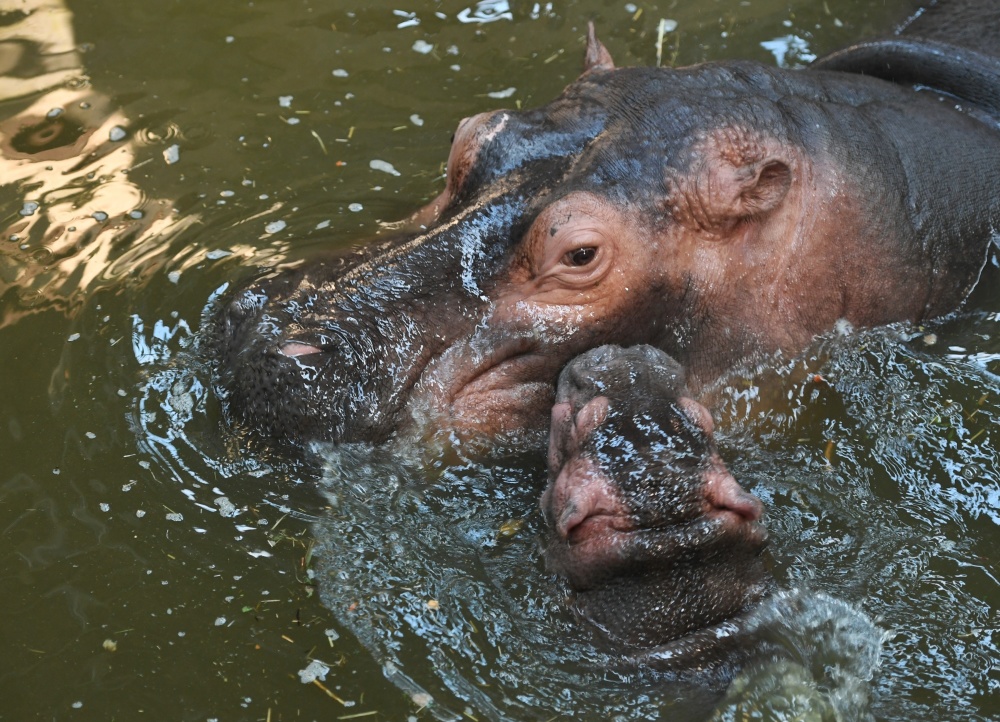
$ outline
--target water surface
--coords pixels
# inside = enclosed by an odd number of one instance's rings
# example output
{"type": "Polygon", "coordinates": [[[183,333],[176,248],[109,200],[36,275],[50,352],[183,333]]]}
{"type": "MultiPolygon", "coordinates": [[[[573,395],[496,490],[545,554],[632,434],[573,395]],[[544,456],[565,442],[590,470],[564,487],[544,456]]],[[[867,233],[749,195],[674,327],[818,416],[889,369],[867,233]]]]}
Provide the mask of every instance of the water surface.
{"type": "MultiPolygon", "coordinates": [[[[748,702],[714,703],[697,693],[594,672],[595,658],[539,559],[536,501],[544,480],[538,457],[509,457],[489,465],[462,461],[415,470],[403,460],[324,452],[321,464],[273,458],[226,434],[193,345],[203,309],[218,290],[267,266],[291,264],[322,248],[355,244],[439,192],[450,137],[459,119],[488,109],[537,105],[549,100],[580,71],[585,20],[593,18],[618,64],[656,64],[659,19],[675,21],[660,50],[664,64],[736,57],[793,65],[891,25],[904,3],[574,1],[560,3],[418,2],[408,5],[266,0],[164,3],[56,0],[18,6],[0,15],[7,54],[2,98],[4,235],[0,238],[0,571],[2,719],[396,719],[466,713],[475,718],[735,718],[748,702]],[[317,685],[299,675],[316,659],[330,669],[317,685]]],[[[994,430],[1000,414],[996,275],[992,272],[968,312],[930,329],[897,328],[819,343],[799,360],[778,360],[773,371],[734,381],[717,416],[724,455],[743,484],[766,501],[780,585],[840,600],[893,634],[882,643],[881,668],[859,686],[876,720],[988,720],[1000,716],[997,636],[1000,497],[994,430]]],[[[788,719],[777,703],[797,690],[820,709],[840,687],[806,664],[773,692],[756,680],[773,719],[788,719]]],[[[800,659],[824,667],[813,646],[800,659]]]]}

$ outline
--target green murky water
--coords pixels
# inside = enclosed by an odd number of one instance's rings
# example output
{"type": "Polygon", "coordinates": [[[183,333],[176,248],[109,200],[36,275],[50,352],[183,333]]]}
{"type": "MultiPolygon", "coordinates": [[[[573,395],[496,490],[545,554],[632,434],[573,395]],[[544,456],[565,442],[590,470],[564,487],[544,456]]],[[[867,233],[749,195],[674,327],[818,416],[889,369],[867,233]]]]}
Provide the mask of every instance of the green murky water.
{"type": "MultiPolygon", "coordinates": [[[[431,482],[394,461],[326,454],[326,471],[251,454],[226,437],[190,344],[205,303],[222,284],[330,245],[355,243],[439,192],[451,132],[460,118],[494,107],[543,104],[574,77],[580,65],[584,21],[593,17],[618,64],[655,64],[657,21],[674,19],[662,56],[679,64],[732,56],[793,64],[889,26],[903,3],[605,1],[500,3],[191,2],[60,2],[0,3],[0,124],[4,229],[0,242],[0,603],[0,719],[296,720],[429,718],[420,695],[430,691],[447,709],[477,717],[742,719],[738,702],[716,710],[690,690],[644,688],[643,681],[598,674],[538,560],[536,500],[544,480],[536,459],[512,459],[488,468],[465,462],[436,472],[431,482]],[[299,677],[313,659],[330,667],[320,687],[299,677]]],[[[819,342],[802,358],[733,385],[718,415],[723,452],[737,477],[767,503],[777,578],[783,587],[827,594],[866,613],[888,632],[873,680],[859,683],[876,720],[988,720],[1000,717],[1000,460],[994,441],[1000,414],[1000,291],[992,269],[966,314],[929,330],[899,329],[819,342]]],[[[857,690],[814,669],[801,680],[789,671],[776,693],[751,680],[775,719],[791,719],[777,708],[798,688],[818,706],[857,690]]],[[[812,648],[801,659],[833,668],[812,648]]]]}

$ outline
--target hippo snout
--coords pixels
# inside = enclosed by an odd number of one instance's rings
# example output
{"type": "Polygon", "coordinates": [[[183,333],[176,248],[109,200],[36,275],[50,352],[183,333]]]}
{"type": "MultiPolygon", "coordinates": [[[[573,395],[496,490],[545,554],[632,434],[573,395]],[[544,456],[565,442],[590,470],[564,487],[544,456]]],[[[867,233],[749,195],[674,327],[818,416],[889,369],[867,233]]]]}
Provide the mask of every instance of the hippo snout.
{"type": "Polygon", "coordinates": [[[557,402],[570,401],[578,409],[597,396],[610,393],[628,393],[632,387],[644,388],[665,398],[677,397],[684,386],[684,373],[682,367],[670,356],[658,349],[649,345],[640,345],[625,348],[613,345],[605,345],[593,349],[573,359],[562,371],[558,383],[557,402]]]}
{"type": "Polygon", "coordinates": [[[721,460],[713,440],[711,415],[686,391],[681,367],[662,351],[648,346],[621,348],[606,346],[589,351],[567,365],[560,377],[550,434],[549,483],[540,503],[552,531],[546,555],[549,568],[564,577],[574,593],[573,602],[578,612],[624,648],[649,650],[735,619],[759,602],[773,584],[761,556],[767,544],[767,532],[761,521],[764,505],[740,486],[721,460]]]}

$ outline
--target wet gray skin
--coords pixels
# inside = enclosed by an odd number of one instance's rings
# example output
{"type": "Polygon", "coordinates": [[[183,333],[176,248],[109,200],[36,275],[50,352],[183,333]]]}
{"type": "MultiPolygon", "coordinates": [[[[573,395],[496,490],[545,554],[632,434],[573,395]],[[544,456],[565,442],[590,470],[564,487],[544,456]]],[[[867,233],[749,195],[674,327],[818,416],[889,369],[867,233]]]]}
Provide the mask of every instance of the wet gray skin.
{"type": "Polygon", "coordinates": [[[740,364],[755,363],[778,351],[795,354],[842,318],[857,327],[927,319],[949,313],[963,302],[979,277],[994,229],[1000,226],[999,68],[994,40],[977,40],[975,51],[953,47],[948,40],[968,41],[968,24],[997,20],[1000,10],[981,3],[943,3],[895,39],[856,47],[800,72],[743,62],[708,63],[679,69],[615,68],[610,55],[591,32],[585,72],[555,100],[539,109],[486,113],[461,121],[453,140],[445,190],[401,227],[400,235],[344,258],[318,258],[291,273],[261,278],[231,295],[209,322],[205,347],[216,363],[216,382],[230,419],[271,440],[381,441],[436,432],[493,438],[544,430],[557,373],[569,359],[602,343],[648,343],[666,351],[688,370],[688,386],[695,395],[740,364]],[[941,18],[957,5],[960,29],[941,18]],[[891,68],[874,78],[872,67],[891,68]]]}
{"type": "Polygon", "coordinates": [[[600,629],[610,646],[625,658],[676,671],[725,667],[751,651],[743,619],[774,587],[762,553],[767,543],[760,502],[742,489],[722,463],[713,440],[710,412],[689,397],[680,366],[663,352],[647,345],[627,348],[606,345],[576,358],[561,374],[552,415],[549,456],[549,484],[540,502],[552,532],[546,553],[547,566],[568,581],[573,606],[583,618],[600,629]]]}

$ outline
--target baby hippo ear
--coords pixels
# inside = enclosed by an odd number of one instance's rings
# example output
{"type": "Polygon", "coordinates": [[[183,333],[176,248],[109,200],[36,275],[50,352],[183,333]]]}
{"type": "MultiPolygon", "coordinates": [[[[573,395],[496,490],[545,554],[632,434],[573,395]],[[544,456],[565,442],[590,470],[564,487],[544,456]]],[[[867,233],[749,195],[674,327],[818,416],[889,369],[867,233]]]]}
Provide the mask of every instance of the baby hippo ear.
{"type": "Polygon", "coordinates": [[[614,62],[609,52],[603,44],[597,39],[594,23],[590,20],[588,23],[588,34],[584,68],[583,74],[584,76],[592,72],[606,71],[614,69],[614,62]]]}
{"type": "Polygon", "coordinates": [[[713,138],[696,149],[686,171],[668,170],[668,207],[676,222],[692,229],[719,236],[723,236],[741,222],[763,216],[779,206],[789,191],[792,181],[792,167],[784,155],[744,139],[713,138]]]}

